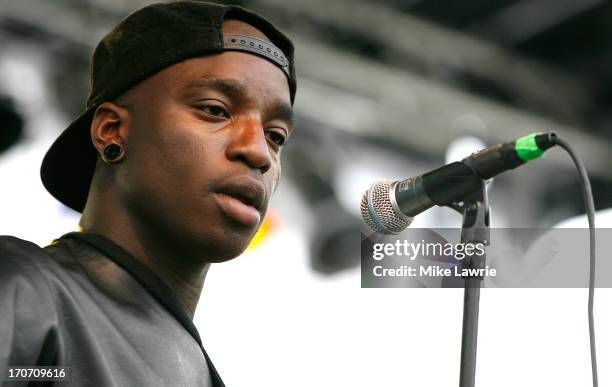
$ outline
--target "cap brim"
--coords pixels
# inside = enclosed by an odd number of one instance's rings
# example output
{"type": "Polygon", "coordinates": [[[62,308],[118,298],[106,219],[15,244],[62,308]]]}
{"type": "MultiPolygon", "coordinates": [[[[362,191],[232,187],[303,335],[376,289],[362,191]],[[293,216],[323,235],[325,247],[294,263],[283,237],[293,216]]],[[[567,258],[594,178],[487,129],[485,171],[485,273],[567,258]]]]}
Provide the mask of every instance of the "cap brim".
{"type": "Polygon", "coordinates": [[[41,168],[41,178],[44,186],[54,197],[67,206],[78,212],[82,212],[86,202],[97,158],[97,153],[90,138],[90,128],[95,108],[93,107],[84,112],[75,120],[68,127],[56,140],[47,152],[43,160],[41,168]]]}

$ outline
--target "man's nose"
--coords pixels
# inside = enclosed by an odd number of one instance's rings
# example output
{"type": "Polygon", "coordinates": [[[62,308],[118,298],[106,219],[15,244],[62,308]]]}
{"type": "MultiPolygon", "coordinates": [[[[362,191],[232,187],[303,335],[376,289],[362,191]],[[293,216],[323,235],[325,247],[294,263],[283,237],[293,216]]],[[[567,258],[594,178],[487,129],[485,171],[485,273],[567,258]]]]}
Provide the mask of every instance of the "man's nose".
{"type": "Polygon", "coordinates": [[[262,174],[269,170],[272,163],[272,159],[261,121],[256,118],[247,118],[236,124],[231,133],[232,138],[227,150],[227,155],[228,159],[242,161],[251,168],[260,170],[262,174]]]}

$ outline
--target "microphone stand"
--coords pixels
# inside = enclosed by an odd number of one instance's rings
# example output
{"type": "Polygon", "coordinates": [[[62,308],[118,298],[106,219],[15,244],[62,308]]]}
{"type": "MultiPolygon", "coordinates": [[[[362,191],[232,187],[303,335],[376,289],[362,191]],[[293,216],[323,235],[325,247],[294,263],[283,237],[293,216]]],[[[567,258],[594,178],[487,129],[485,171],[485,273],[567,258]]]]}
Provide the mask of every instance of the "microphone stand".
{"type": "MultiPolygon", "coordinates": [[[[460,371],[460,387],[474,387],[475,381],[479,308],[480,288],[484,277],[478,276],[465,277],[461,356],[460,371]]],[[[454,202],[448,206],[463,214],[463,219],[461,235],[461,243],[467,243],[488,245],[490,236],[489,223],[489,207],[485,180],[479,180],[474,184],[474,188],[463,200],[454,202]]],[[[476,255],[466,256],[462,262],[463,268],[480,269],[485,268],[486,254],[480,256],[476,255]]]]}

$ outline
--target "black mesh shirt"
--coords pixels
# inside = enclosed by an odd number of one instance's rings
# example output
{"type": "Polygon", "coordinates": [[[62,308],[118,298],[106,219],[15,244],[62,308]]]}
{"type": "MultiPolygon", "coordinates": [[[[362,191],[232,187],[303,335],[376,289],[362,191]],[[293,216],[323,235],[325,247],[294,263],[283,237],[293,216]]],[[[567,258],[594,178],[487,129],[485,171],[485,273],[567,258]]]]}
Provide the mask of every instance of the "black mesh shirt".
{"type": "Polygon", "coordinates": [[[14,237],[0,237],[0,377],[7,381],[9,367],[58,366],[67,367],[67,382],[50,381],[35,384],[21,381],[14,385],[103,386],[191,386],[220,387],[224,385],[203,347],[198,332],[169,286],[151,271],[123,249],[108,239],[95,234],[69,233],[43,249],[33,244],[14,237]]]}

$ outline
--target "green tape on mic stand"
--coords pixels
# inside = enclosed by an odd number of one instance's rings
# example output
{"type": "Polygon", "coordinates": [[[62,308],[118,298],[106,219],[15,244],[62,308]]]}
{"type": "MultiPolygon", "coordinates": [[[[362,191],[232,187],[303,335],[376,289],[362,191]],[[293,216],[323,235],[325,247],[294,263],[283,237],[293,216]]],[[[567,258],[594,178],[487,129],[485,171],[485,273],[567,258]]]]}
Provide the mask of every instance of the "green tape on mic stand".
{"type": "Polygon", "coordinates": [[[535,133],[522,137],[516,140],[515,145],[515,149],[520,159],[526,162],[540,157],[544,154],[543,150],[539,148],[536,142],[536,136],[540,133],[535,133]]]}

